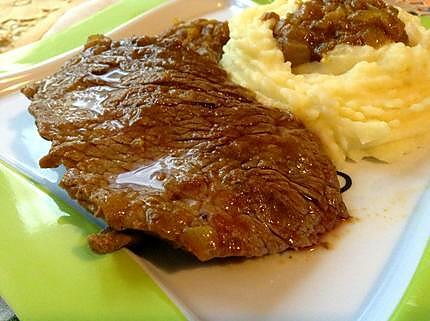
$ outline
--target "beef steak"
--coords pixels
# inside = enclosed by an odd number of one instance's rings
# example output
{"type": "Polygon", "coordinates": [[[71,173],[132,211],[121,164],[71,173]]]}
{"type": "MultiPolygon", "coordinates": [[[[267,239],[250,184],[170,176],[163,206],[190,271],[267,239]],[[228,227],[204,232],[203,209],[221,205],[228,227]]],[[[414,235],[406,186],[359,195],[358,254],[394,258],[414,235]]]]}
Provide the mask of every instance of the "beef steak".
{"type": "Polygon", "coordinates": [[[63,164],[67,170],[60,184],[74,198],[95,215],[104,219],[110,228],[89,238],[91,247],[98,252],[109,252],[140,240],[144,233],[162,238],[190,252],[203,261],[216,257],[239,256],[257,256],[310,246],[318,242],[322,234],[334,228],[337,223],[349,216],[341,197],[334,166],[322,151],[318,139],[290,114],[262,106],[249,91],[230,82],[226,73],[217,64],[229,35],[227,24],[217,21],[197,20],[190,23],[179,24],[158,37],[138,37],[117,41],[101,36],[92,36],[81,53],[69,61],[56,73],[23,89],[23,93],[32,101],[28,111],[35,117],[40,136],[53,142],[49,153],[40,160],[41,167],[55,167],[63,164]]]}

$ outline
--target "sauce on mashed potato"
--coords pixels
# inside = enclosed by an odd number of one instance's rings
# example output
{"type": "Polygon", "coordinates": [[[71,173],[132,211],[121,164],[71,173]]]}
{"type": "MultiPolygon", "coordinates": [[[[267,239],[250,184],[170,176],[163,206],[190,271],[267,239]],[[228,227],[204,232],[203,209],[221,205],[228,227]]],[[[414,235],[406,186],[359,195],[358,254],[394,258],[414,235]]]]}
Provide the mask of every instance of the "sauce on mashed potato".
{"type": "Polygon", "coordinates": [[[265,13],[262,20],[272,20],[273,35],[284,55],[284,61],[290,61],[293,67],[303,63],[321,60],[323,54],[329,52],[339,44],[360,45],[369,45],[375,48],[379,48],[385,44],[393,42],[402,42],[408,44],[408,36],[405,30],[405,24],[398,17],[398,10],[392,6],[387,4],[382,0],[309,0],[301,3],[294,13],[287,13],[286,17],[282,18],[274,12],[265,13]]]}
{"type": "Polygon", "coordinates": [[[272,106],[290,110],[311,130],[319,136],[330,156],[340,166],[346,158],[358,160],[364,157],[372,157],[389,162],[430,142],[430,32],[424,29],[417,18],[400,9],[398,16],[405,25],[405,29],[409,39],[409,45],[399,42],[386,44],[378,48],[341,44],[322,56],[321,61],[301,64],[292,68],[290,61],[284,62],[284,56],[273,36],[271,21],[263,21],[262,16],[268,12],[274,12],[282,17],[294,12],[300,4],[292,0],[278,0],[266,6],[258,6],[247,9],[230,21],[230,40],[224,48],[224,54],[221,62],[234,81],[254,91],[259,100],[272,106]]]}

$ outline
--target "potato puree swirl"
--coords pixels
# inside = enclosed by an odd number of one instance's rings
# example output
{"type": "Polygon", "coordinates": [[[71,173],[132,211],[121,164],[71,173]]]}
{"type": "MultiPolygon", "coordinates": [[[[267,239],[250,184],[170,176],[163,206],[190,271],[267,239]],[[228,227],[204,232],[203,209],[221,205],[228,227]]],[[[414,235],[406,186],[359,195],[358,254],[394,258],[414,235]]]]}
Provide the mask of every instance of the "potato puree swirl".
{"type": "Polygon", "coordinates": [[[374,157],[380,160],[391,162],[403,155],[430,143],[430,32],[423,27],[417,18],[399,9],[399,17],[405,24],[405,29],[409,38],[409,46],[402,43],[389,43],[377,49],[370,46],[337,45],[333,50],[324,55],[320,62],[305,63],[292,68],[290,62],[284,62],[284,57],[273,36],[269,21],[264,21],[260,18],[267,12],[274,12],[281,16],[295,11],[298,5],[295,1],[278,0],[271,4],[253,7],[245,10],[230,21],[230,40],[224,48],[224,54],[221,62],[234,81],[254,91],[260,101],[275,107],[291,110],[306,126],[320,137],[328,153],[339,167],[348,158],[357,161],[365,157],[374,157]]]}

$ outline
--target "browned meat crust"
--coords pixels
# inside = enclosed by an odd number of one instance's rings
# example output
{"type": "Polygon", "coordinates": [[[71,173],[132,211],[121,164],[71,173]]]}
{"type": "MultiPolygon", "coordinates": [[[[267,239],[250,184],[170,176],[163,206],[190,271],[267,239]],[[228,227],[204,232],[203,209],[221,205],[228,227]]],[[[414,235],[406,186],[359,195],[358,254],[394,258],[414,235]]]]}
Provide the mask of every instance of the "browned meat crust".
{"type": "Polygon", "coordinates": [[[41,136],[53,142],[51,150],[40,162],[42,167],[55,167],[63,164],[67,170],[60,184],[69,194],[97,216],[103,218],[112,230],[90,238],[91,247],[98,252],[109,252],[136,240],[136,235],[143,232],[158,236],[192,253],[203,261],[216,257],[239,256],[256,256],[309,246],[318,242],[322,234],[334,228],[337,223],[348,215],[340,194],[335,169],[321,149],[319,141],[289,114],[260,105],[250,92],[230,82],[226,74],[217,64],[228,37],[227,24],[215,21],[198,20],[188,24],[179,25],[157,38],[145,37],[114,41],[102,36],[91,37],[84,51],[53,75],[22,90],[32,101],[29,110],[34,115],[41,136]]]}

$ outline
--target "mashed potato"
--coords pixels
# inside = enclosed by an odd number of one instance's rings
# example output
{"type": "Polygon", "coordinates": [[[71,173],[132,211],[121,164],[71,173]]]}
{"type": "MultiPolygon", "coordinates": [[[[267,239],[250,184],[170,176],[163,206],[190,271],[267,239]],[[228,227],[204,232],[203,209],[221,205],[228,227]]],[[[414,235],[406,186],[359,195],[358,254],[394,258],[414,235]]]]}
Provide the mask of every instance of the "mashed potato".
{"type": "Polygon", "coordinates": [[[233,81],[256,92],[258,99],[264,103],[276,107],[291,110],[311,130],[319,136],[332,159],[340,166],[346,158],[357,160],[369,156],[388,162],[394,161],[404,154],[430,143],[430,32],[423,27],[417,18],[399,9],[399,17],[405,24],[411,46],[407,46],[402,43],[391,43],[378,49],[368,46],[358,46],[340,45],[323,57],[322,62],[314,62],[301,65],[292,70],[290,62],[284,62],[284,57],[273,36],[268,21],[263,22],[260,18],[266,12],[276,12],[282,17],[298,8],[295,1],[278,0],[269,5],[248,8],[229,22],[231,38],[224,49],[225,52],[221,62],[223,66],[231,75],[233,81]]]}

